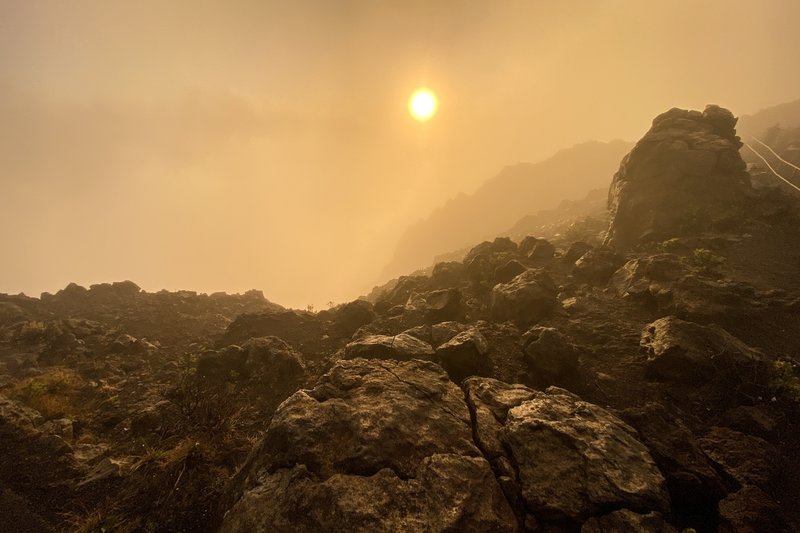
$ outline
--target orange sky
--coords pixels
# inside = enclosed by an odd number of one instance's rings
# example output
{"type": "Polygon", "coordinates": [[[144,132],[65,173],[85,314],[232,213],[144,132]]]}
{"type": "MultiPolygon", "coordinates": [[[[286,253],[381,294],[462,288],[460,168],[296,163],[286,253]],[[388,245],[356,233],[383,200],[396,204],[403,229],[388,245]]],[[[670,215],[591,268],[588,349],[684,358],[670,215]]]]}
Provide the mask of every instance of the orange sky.
{"type": "Polygon", "coordinates": [[[263,289],[269,299],[291,306],[350,300],[369,289],[405,227],[459,192],[469,192],[509,163],[540,160],[563,147],[587,140],[638,139],[655,115],[673,106],[700,108],[713,101],[741,114],[797,98],[800,4],[792,0],[643,2],[616,0],[496,2],[442,1],[356,2],[0,0],[0,292],[52,292],[72,281],[84,284],[130,278],[148,290],[188,288],[200,291],[263,289]],[[422,84],[438,91],[440,113],[426,124],[411,120],[405,107],[409,93],[422,84]]]}

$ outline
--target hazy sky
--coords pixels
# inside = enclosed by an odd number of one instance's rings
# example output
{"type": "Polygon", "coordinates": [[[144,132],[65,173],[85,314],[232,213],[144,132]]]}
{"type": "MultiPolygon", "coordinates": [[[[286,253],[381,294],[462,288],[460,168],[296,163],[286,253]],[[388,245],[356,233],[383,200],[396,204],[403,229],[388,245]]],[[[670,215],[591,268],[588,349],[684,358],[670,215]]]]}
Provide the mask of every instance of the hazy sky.
{"type": "Polygon", "coordinates": [[[699,108],[712,101],[743,114],[799,97],[800,1],[782,1],[483,1],[160,1],[0,0],[0,292],[52,292],[72,281],[85,284],[129,278],[148,290],[187,288],[201,291],[263,289],[268,299],[292,306],[348,300],[368,291],[404,228],[458,192],[470,192],[508,163],[540,160],[563,147],[587,140],[638,139],[655,115],[673,106],[699,108]],[[428,123],[413,122],[406,110],[406,97],[419,85],[431,86],[440,96],[439,114],[428,123]]]}

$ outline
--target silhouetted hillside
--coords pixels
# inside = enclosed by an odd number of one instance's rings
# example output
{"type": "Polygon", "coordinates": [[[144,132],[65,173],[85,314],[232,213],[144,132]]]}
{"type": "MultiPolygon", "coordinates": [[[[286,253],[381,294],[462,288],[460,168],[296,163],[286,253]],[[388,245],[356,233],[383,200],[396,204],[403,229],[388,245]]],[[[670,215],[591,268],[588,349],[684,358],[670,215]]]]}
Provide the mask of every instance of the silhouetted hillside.
{"type": "Polygon", "coordinates": [[[792,101],[764,109],[752,115],[744,115],[740,117],[737,125],[737,129],[742,139],[746,141],[752,136],[760,136],[764,134],[767,129],[779,124],[781,127],[788,128],[800,126],[800,99],[792,101]]]}
{"type": "Polygon", "coordinates": [[[547,160],[537,163],[522,163],[507,167],[496,176],[488,180],[474,194],[457,196],[435,211],[426,219],[412,226],[399,241],[394,257],[383,273],[386,278],[429,265],[435,256],[468,246],[475,242],[493,237],[507,230],[523,217],[545,209],[555,208],[561,201],[583,198],[588,190],[605,186],[618,167],[621,159],[632,145],[627,142],[616,140],[608,143],[588,142],[560,151],[547,160]]]}

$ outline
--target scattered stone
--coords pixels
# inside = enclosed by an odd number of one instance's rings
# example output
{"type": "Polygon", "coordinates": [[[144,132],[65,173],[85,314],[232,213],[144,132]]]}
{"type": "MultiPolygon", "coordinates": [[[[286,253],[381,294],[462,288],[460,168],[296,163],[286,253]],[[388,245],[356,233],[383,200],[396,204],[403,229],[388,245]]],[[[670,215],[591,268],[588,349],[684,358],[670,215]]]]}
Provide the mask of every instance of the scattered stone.
{"type": "Polygon", "coordinates": [[[197,375],[206,379],[216,381],[236,381],[241,378],[243,373],[248,354],[242,347],[235,345],[231,345],[216,351],[209,351],[202,353],[197,362],[197,375]]]}
{"type": "Polygon", "coordinates": [[[465,256],[463,262],[464,265],[469,265],[473,260],[479,256],[490,256],[494,254],[510,253],[513,254],[517,253],[518,249],[516,244],[510,239],[506,237],[498,237],[493,241],[486,241],[472,248],[465,256]]]}
{"type": "Polygon", "coordinates": [[[682,421],[669,413],[661,404],[651,402],[642,407],[633,407],[620,412],[621,417],[636,429],[642,442],[647,446],[661,471],[665,476],[673,505],[683,508],[703,509],[712,516],[718,500],[726,494],[725,484],[706,456],[692,433],[682,421]]]}
{"type": "Polygon", "coordinates": [[[276,380],[286,383],[293,383],[298,384],[303,381],[305,373],[305,365],[302,356],[287,343],[278,337],[260,337],[248,340],[242,347],[247,353],[246,361],[243,368],[243,372],[253,383],[271,383],[276,380]]]}
{"type": "Polygon", "coordinates": [[[508,283],[498,284],[493,288],[491,296],[491,312],[493,317],[500,320],[511,320],[522,323],[535,323],[549,314],[554,307],[556,302],[557,288],[551,277],[542,270],[527,270],[508,283]]]}
{"type": "Polygon", "coordinates": [[[536,267],[539,267],[547,265],[553,262],[555,253],[555,246],[545,239],[539,239],[535,245],[526,255],[527,258],[530,264],[536,267]]]}
{"type": "Polygon", "coordinates": [[[413,359],[431,359],[434,355],[434,350],[430,345],[408,334],[401,333],[393,336],[381,335],[372,335],[349,343],[345,348],[344,357],[348,359],[362,358],[373,359],[391,359],[405,361],[413,359]]]}
{"type": "Polygon", "coordinates": [[[568,264],[573,264],[581,258],[581,257],[594,247],[583,241],[572,242],[565,252],[561,260],[568,264]]]}
{"type": "Polygon", "coordinates": [[[640,345],[647,350],[647,364],[648,372],[653,378],[687,384],[702,383],[714,379],[750,384],[764,384],[769,376],[769,365],[765,356],[759,351],[748,346],[717,326],[704,326],[670,316],[658,320],[645,327],[642,333],[640,345]]]}
{"type": "Polygon", "coordinates": [[[466,325],[453,321],[445,321],[431,326],[430,335],[431,333],[432,346],[437,347],[447,342],[455,336],[468,328],[466,325]]]}
{"type": "Polygon", "coordinates": [[[765,406],[738,406],[723,413],[722,418],[722,425],[726,426],[737,431],[754,435],[764,438],[773,435],[777,427],[779,420],[774,413],[765,406]]]}
{"type": "Polygon", "coordinates": [[[719,503],[719,533],[726,533],[788,533],[792,530],[787,523],[780,508],[777,503],[759,488],[752,486],[745,486],[735,493],[730,495],[719,503]]]}
{"type": "Polygon", "coordinates": [[[514,259],[512,259],[496,269],[495,269],[493,278],[496,283],[506,283],[510,281],[518,275],[526,271],[528,269],[518,261],[514,259]]]}
{"type": "Polygon", "coordinates": [[[575,263],[572,272],[573,276],[578,280],[595,285],[605,285],[624,260],[613,249],[606,247],[599,247],[593,248],[584,253],[575,263]]]}
{"type": "Polygon", "coordinates": [[[732,478],[742,485],[755,485],[763,487],[770,483],[778,473],[780,466],[778,462],[779,455],[775,447],[761,438],[745,434],[723,427],[712,427],[706,435],[699,439],[699,444],[705,454],[732,478]]]}
{"type": "Polygon", "coordinates": [[[429,323],[433,323],[450,320],[458,319],[463,313],[462,300],[462,295],[460,290],[456,288],[450,288],[422,293],[412,293],[405,306],[406,310],[422,314],[429,323]]]}
{"type": "Polygon", "coordinates": [[[436,359],[447,372],[454,382],[459,383],[468,376],[475,375],[487,375],[491,370],[491,363],[488,357],[489,348],[486,340],[477,328],[471,328],[459,333],[436,349],[436,359]]]}
{"type": "Polygon", "coordinates": [[[336,307],[328,311],[332,323],[332,327],[340,336],[349,337],[362,326],[372,322],[376,317],[372,303],[359,299],[336,307]]]}
{"type": "Polygon", "coordinates": [[[575,346],[561,333],[555,328],[536,326],[526,332],[523,336],[523,349],[528,363],[534,372],[545,380],[552,382],[572,373],[578,369],[579,353],[575,346]]]}

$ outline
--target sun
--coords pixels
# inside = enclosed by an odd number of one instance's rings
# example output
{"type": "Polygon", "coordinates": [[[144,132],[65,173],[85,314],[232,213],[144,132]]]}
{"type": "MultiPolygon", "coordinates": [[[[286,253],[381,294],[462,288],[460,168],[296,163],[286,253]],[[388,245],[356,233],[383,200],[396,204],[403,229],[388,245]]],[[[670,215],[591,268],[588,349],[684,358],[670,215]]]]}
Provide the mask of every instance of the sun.
{"type": "Polygon", "coordinates": [[[415,90],[411,95],[408,102],[408,109],[413,118],[421,122],[429,121],[436,113],[438,106],[438,100],[436,95],[430,88],[422,87],[415,90]]]}

